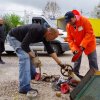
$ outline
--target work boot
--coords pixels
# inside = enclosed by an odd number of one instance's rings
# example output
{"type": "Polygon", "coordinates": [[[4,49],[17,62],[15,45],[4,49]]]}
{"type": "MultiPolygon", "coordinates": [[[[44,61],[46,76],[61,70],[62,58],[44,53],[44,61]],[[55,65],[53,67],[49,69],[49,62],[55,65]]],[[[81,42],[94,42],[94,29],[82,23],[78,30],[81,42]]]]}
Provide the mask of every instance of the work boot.
{"type": "Polygon", "coordinates": [[[4,64],[6,63],[2,60],[0,60],[0,64],[4,64]]]}
{"type": "Polygon", "coordinates": [[[24,94],[29,94],[30,92],[37,93],[38,93],[38,90],[34,89],[31,88],[29,91],[24,91],[20,90],[19,93],[24,94]]]}
{"type": "Polygon", "coordinates": [[[36,96],[37,98],[38,92],[38,90],[34,89],[30,89],[32,90],[28,91],[26,96],[27,96],[29,100],[33,100],[36,96]]]}

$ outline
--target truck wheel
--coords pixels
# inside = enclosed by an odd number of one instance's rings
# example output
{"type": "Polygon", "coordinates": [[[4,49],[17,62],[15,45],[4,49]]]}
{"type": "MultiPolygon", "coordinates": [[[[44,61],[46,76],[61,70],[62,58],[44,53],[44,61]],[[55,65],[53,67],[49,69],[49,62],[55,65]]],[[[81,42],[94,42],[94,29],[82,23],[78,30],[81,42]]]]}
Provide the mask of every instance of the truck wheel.
{"type": "Polygon", "coordinates": [[[61,51],[61,54],[64,54],[65,52],[66,51],[61,51]]]}
{"type": "Polygon", "coordinates": [[[9,55],[14,53],[14,51],[6,51],[7,55],[8,53],[9,55]]]}
{"type": "Polygon", "coordinates": [[[59,46],[60,45],[54,44],[52,44],[53,50],[57,53],[55,54],[60,55],[61,54],[61,50],[59,46]]]}

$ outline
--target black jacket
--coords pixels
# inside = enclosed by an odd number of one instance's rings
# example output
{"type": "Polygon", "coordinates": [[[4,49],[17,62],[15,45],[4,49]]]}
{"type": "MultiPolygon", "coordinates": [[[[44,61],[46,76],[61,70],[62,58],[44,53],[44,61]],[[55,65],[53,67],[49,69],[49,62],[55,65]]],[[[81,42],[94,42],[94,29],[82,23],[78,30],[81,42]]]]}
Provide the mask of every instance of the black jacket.
{"type": "Polygon", "coordinates": [[[24,51],[29,52],[30,52],[29,44],[30,45],[32,43],[43,42],[45,46],[47,51],[49,54],[54,53],[54,51],[52,47],[51,46],[50,42],[46,41],[45,37],[44,39],[44,33],[48,30],[41,25],[37,24],[30,24],[28,25],[22,26],[12,29],[9,33],[9,35],[14,37],[19,41],[21,42],[21,46],[24,51]]]}
{"type": "Polygon", "coordinates": [[[0,25],[0,53],[1,53],[5,50],[4,45],[5,38],[3,37],[5,37],[4,34],[4,26],[2,25],[0,25]]]}

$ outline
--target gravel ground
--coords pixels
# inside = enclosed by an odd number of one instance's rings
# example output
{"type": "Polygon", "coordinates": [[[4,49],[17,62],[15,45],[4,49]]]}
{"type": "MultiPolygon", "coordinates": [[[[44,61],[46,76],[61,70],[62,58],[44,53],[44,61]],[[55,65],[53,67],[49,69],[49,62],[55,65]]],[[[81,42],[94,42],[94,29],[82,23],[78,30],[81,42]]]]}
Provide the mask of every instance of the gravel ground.
{"type": "MultiPolygon", "coordinates": [[[[3,54],[3,60],[7,63],[4,65],[0,65],[0,100],[28,100],[26,96],[27,95],[22,95],[18,93],[18,57],[17,59],[16,55],[11,55],[3,54]]],[[[39,91],[39,96],[35,99],[33,100],[70,100],[69,98],[69,94],[65,94],[60,97],[60,98],[55,96],[56,92],[52,90],[51,85],[50,83],[40,82],[36,84],[31,84],[33,88],[38,89],[39,91]]],[[[40,55],[39,53],[40,59],[41,60],[43,64],[42,71],[44,73],[48,73],[48,75],[61,75],[60,72],[60,68],[51,57],[48,57],[45,53],[41,53],[40,55]]],[[[89,68],[88,61],[87,57],[83,54],[82,62],[80,72],[81,75],[85,75],[89,68]]],[[[68,63],[72,65],[74,64],[72,63],[71,62],[72,53],[69,51],[64,54],[64,55],[59,57],[64,63],[68,63]]],[[[98,58],[99,70],[100,68],[100,45],[97,45],[97,52],[98,58]]]]}

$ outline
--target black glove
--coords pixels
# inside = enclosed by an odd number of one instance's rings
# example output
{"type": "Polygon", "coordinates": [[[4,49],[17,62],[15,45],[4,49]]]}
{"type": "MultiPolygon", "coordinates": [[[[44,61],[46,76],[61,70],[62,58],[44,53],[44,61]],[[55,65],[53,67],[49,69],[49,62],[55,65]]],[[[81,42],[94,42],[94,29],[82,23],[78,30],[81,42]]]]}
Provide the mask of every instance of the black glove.
{"type": "Polygon", "coordinates": [[[75,55],[79,52],[76,50],[72,53],[75,55]]]}
{"type": "Polygon", "coordinates": [[[66,66],[66,64],[59,63],[61,64],[57,64],[62,68],[65,68],[66,66]]]}

